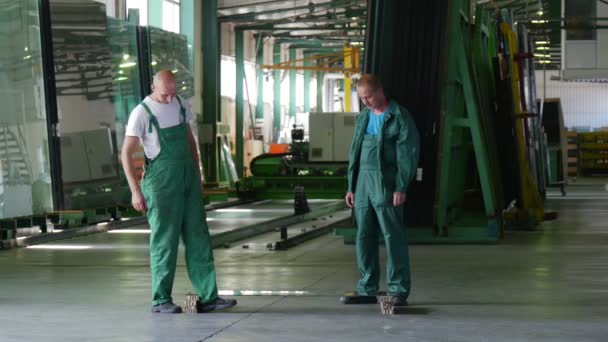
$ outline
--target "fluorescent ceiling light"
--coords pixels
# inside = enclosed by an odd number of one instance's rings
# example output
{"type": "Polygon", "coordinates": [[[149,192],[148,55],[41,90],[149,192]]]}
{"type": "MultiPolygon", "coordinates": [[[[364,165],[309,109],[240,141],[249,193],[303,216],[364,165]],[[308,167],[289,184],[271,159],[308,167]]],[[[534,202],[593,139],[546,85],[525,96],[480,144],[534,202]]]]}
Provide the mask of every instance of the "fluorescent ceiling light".
{"type": "Polygon", "coordinates": [[[549,41],[536,41],[535,43],[538,45],[548,45],[549,43],[549,41]]]}
{"type": "Polygon", "coordinates": [[[121,64],[120,63],[119,68],[128,68],[133,67],[137,65],[135,62],[129,62],[121,64]]]}

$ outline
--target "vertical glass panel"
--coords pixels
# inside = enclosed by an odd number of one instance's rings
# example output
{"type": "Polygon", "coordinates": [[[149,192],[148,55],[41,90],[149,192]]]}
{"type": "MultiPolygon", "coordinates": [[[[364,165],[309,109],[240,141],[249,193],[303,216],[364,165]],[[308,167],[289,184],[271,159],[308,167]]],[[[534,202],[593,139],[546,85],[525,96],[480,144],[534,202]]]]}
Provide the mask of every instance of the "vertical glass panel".
{"type": "MultiPolygon", "coordinates": [[[[114,76],[113,81],[113,92],[112,99],[114,106],[116,127],[115,125],[115,135],[118,157],[124,141],[125,133],[129,115],[134,108],[139,104],[142,98],[142,90],[140,86],[140,69],[137,65],[138,61],[137,30],[137,26],[127,22],[111,18],[108,18],[108,31],[111,54],[112,70],[114,76]]],[[[121,183],[121,191],[120,198],[122,203],[130,203],[130,193],[127,181],[121,166],[119,168],[121,183]]],[[[133,157],[138,171],[143,171],[144,157],[142,150],[133,157]]]]}
{"type": "MultiPolygon", "coordinates": [[[[188,103],[193,107],[194,85],[193,67],[190,63],[188,44],[186,36],[152,27],[148,27],[149,55],[151,76],[160,70],[170,70],[175,74],[177,82],[177,92],[179,96],[188,101],[188,103]]],[[[192,131],[198,147],[198,129],[193,127],[192,131]]]]}
{"type": "MultiPolygon", "coordinates": [[[[109,45],[105,6],[99,3],[82,0],[50,0],[51,24],[60,136],[61,144],[61,160],[65,209],[81,209],[115,204],[120,202],[120,181],[115,134],[116,130],[116,123],[114,97],[114,78],[112,64],[112,54],[109,45]]],[[[137,60],[128,58],[123,61],[123,66],[136,68],[137,60]]]]}
{"type": "Polygon", "coordinates": [[[188,46],[186,37],[177,33],[169,32],[153,27],[149,27],[150,43],[150,51],[152,74],[164,69],[172,70],[175,74],[178,82],[178,94],[184,99],[192,100],[194,92],[194,81],[192,69],[189,61],[188,46]]]}
{"type": "Polygon", "coordinates": [[[0,101],[1,105],[0,112],[0,218],[14,217],[48,212],[52,210],[52,201],[50,181],[50,168],[48,158],[48,141],[40,40],[38,0],[0,0],[0,101]]]}

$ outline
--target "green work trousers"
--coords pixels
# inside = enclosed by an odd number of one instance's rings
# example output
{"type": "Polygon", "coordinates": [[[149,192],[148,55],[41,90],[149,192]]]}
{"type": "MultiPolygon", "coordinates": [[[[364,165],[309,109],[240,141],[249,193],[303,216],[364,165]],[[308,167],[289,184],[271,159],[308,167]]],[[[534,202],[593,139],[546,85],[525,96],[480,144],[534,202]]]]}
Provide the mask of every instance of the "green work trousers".
{"type": "Polygon", "coordinates": [[[387,254],[387,281],[388,293],[408,297],[411,288],[409,256],[406,232],[404,225],[403,206],[394,207],[393,203],[396,169],[387,168],[383,170],[379,168],[376,136],[366,135],[362,144],[359,171],[355,195],[355,214],[358,228],[356,242],[357,259],[360,275],[357,292],[363,295],[375,295],[379,289],[380,270],[379,259],[379,236],[381,231],[383,235],[387,254]]]}

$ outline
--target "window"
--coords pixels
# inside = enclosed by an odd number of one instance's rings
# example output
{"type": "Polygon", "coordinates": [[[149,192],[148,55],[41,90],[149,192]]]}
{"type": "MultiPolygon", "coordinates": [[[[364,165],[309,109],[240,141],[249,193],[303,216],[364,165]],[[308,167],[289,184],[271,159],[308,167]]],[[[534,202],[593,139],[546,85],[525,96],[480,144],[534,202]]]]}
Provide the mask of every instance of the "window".
{"type": "Polygon", "coordinates": [[[147,20],[148,16],[148,11],[147,0],[127,0],[127,13],[129,9],[138,9],[139,11],[139,25],[146,26],[147,26],[148,22],[147,20]]]}
{"type": "Polygon", "coordinates": [[[162,29],[173,32],[178,33],[180,32],[180,9],[179,0],[165,0],[163,2],[162,29]]]}
{"type": "Polygon", "coordinates": [[[594,26],[596,22],[594,18],[597,16],[597,0],[565,0],[565,11],[567,30],[566,40],[596,40],[597,34],[597,30],[588,28],[594,26]]]}

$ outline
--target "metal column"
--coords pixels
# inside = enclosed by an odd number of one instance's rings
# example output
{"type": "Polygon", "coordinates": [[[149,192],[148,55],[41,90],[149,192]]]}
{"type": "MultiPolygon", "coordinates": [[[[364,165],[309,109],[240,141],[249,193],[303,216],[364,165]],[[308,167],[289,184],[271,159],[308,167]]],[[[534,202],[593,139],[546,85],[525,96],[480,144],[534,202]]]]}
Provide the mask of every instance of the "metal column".
{"type": "Polygon", "coordinates": [[[203,31],[202,40],[203,58],[202,75],[199,74],[202,79],[202,95],[203,99],[202,106],[203,121],[199,128],[199,140],[201,156],[206,182],[217,182],[218,168],[217,159],[218,153],[216,136],[217,134],[217,122],[220,118],[220,63],[219,26],[217,18],[217,0],[208,0],[203,1],[202,12],[203,21],[202,25],[203,31]]]}
{"type": "Polygon", "coordinates": [[[323,112],[323,80],[324,76],[323,72],[319,71],[316,74],[317,87],[316,102],[316,107],[317,105],[316,111],[319,112],[323,112]]]}
{"type": "MultiPolygon", "coordinates": [[[[289,117],[295,117],[296,113],[296,70],[289,70],[290,90],[289,113],[289,117]]],[[[289,50],[289,60],[295,60],[297,55],[296,54],[297,50],[290,47],[289,50]]]]}
{"type": "Polygon", "coordinates": [[[257,75],[257,101],[255,119],[264,119],[264,72],[260,66],[264,63],[264,37],[259,35],[256,41],[256,61],[257,67],[256,71],[257,75]]]}
{"type": "Polygon", "coordinates": [[[244,146],[243,135],[244,105],[244,101],[243,82],[245,73],[244,62],[244,36],[242,30],[237,29],[235,32],[235,52],[236,74],[236,135],[235,139],[236,141],[236,169],[239,176],[243,174],[243,157],[244,159],[243,150],[244,146]]]}
{"type": "MultiPolygon", "coordinates": [[[[304,112],[310,112],[310,89],[311,71],[309,70],[305,70],[304,73],[304,112]]],[[[303,54],[304,58],[304,62],[303,62],[305,67],[310,67],[311,65],[310,57],[310,53],[305,53],[303,54]]]]}
{"type": "MultiPolygon", "coordinates": [[[[275,142],[278,137],[279,132],[281,128],[281,71],[277,69],[274,72],[273,80],[274,84],[274,102],[273,109],[274,113],[273,120],[273,142],[275,142]]],[[[281,60],[281,46],[280,41],[276,40],[275,39],[273,49],[273,64],[276,65],[280,64],[281,60]]]]}

